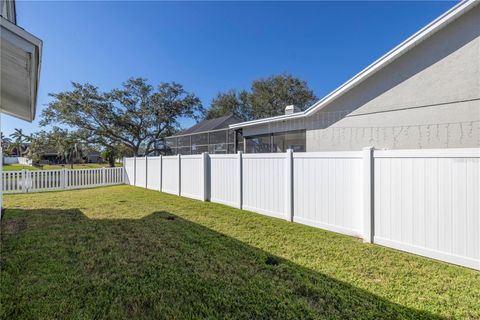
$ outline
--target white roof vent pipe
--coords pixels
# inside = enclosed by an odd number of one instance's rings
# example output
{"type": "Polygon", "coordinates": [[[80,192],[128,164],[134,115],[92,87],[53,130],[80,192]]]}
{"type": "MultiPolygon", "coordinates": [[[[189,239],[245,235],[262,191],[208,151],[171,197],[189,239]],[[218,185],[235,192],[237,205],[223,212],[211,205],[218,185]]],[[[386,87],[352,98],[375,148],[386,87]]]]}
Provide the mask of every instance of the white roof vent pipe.
{"type": "Polygon", "coordinates": [[[285,115],[287,115],[299,112],[302,110],[300,108],[294,105],[289,105],[285,107],[285,115]]]}

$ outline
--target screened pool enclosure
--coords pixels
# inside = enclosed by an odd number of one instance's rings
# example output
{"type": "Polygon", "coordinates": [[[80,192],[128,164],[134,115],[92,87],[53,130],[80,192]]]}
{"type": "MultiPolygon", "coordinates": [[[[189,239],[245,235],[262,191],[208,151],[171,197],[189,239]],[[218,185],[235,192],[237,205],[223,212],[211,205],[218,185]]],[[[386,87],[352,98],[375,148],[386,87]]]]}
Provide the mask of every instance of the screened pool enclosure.
{"type": "Polygon", "coordinates": [[[234,153],[244,150],[243,143],[243,138],[240,130],[236,131],[229,129],[221,129],[205,132],[173,136],[165,139],[165,144],[168,154],[176,155],[177,154],[185,155],[194,154],[199,154],[206,152],[213,154],[221,154],[234,153]]]}

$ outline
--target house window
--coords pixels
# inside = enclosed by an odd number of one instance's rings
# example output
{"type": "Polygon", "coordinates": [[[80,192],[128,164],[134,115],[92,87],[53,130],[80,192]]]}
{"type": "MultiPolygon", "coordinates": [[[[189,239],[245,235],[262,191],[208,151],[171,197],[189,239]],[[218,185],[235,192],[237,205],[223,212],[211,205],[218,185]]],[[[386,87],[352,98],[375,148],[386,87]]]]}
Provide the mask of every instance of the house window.
{"type": "Polygon", "coordinates": [[[246,152],[249,153],[270,153],[271,151],[271,134],[265,134],[267,135],[262,135],[247,137],[246,140],[246,152]]]}
{"type": "Polygon", "coordinates": [[[297,131],[277,133],[273,134],[273,139],[272,152],[286,152],[287,149],[291,149],[295,152],[306,152],[306,133],[303,129],[302,131],[297,131]]]}
{"type": "Polygon", "coordinates": [[[278,133],[261,135],[256,136],[246,137],[246,153],[259,153],[282,152],[286,152],[287,149],[291,149],[295,152],[306,152],[306,133],[304,129],[299,131],[282,132],[278,133]]]}

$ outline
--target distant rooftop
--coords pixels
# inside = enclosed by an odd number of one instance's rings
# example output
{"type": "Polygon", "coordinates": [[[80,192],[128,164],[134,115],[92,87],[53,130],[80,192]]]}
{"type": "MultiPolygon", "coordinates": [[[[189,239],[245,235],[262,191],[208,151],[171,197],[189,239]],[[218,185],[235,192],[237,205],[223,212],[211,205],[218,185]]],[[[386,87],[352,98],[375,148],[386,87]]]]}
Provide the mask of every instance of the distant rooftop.
{"type": "Polygon", "coordinates": [[[182,131],[172,136],[177,136],[186,135],[204,132],[215,130],[224,129],[228,129],[229,125],[239,123],[243,121],[235,115],[231,114],[226,116],[221,117],[212,119],[204,120],[200,122],[188,129],[182,131]]]}

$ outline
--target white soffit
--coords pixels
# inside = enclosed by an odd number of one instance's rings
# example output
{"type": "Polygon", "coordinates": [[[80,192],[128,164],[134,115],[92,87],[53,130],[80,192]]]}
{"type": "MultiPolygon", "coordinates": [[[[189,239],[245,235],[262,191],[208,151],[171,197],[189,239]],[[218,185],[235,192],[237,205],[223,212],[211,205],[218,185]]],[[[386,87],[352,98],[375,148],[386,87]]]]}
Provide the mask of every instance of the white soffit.
{"type": "Polygon", "coordinates": [[[0,19],[1,24],[0,35],[1,39],[0,46],[0,108],[2,113],[8,114],[22,119],[28,121],[34,120],[36,111],[36,104],[40,72],[42,45],[42,41],[1,16],[0,19]]]}

